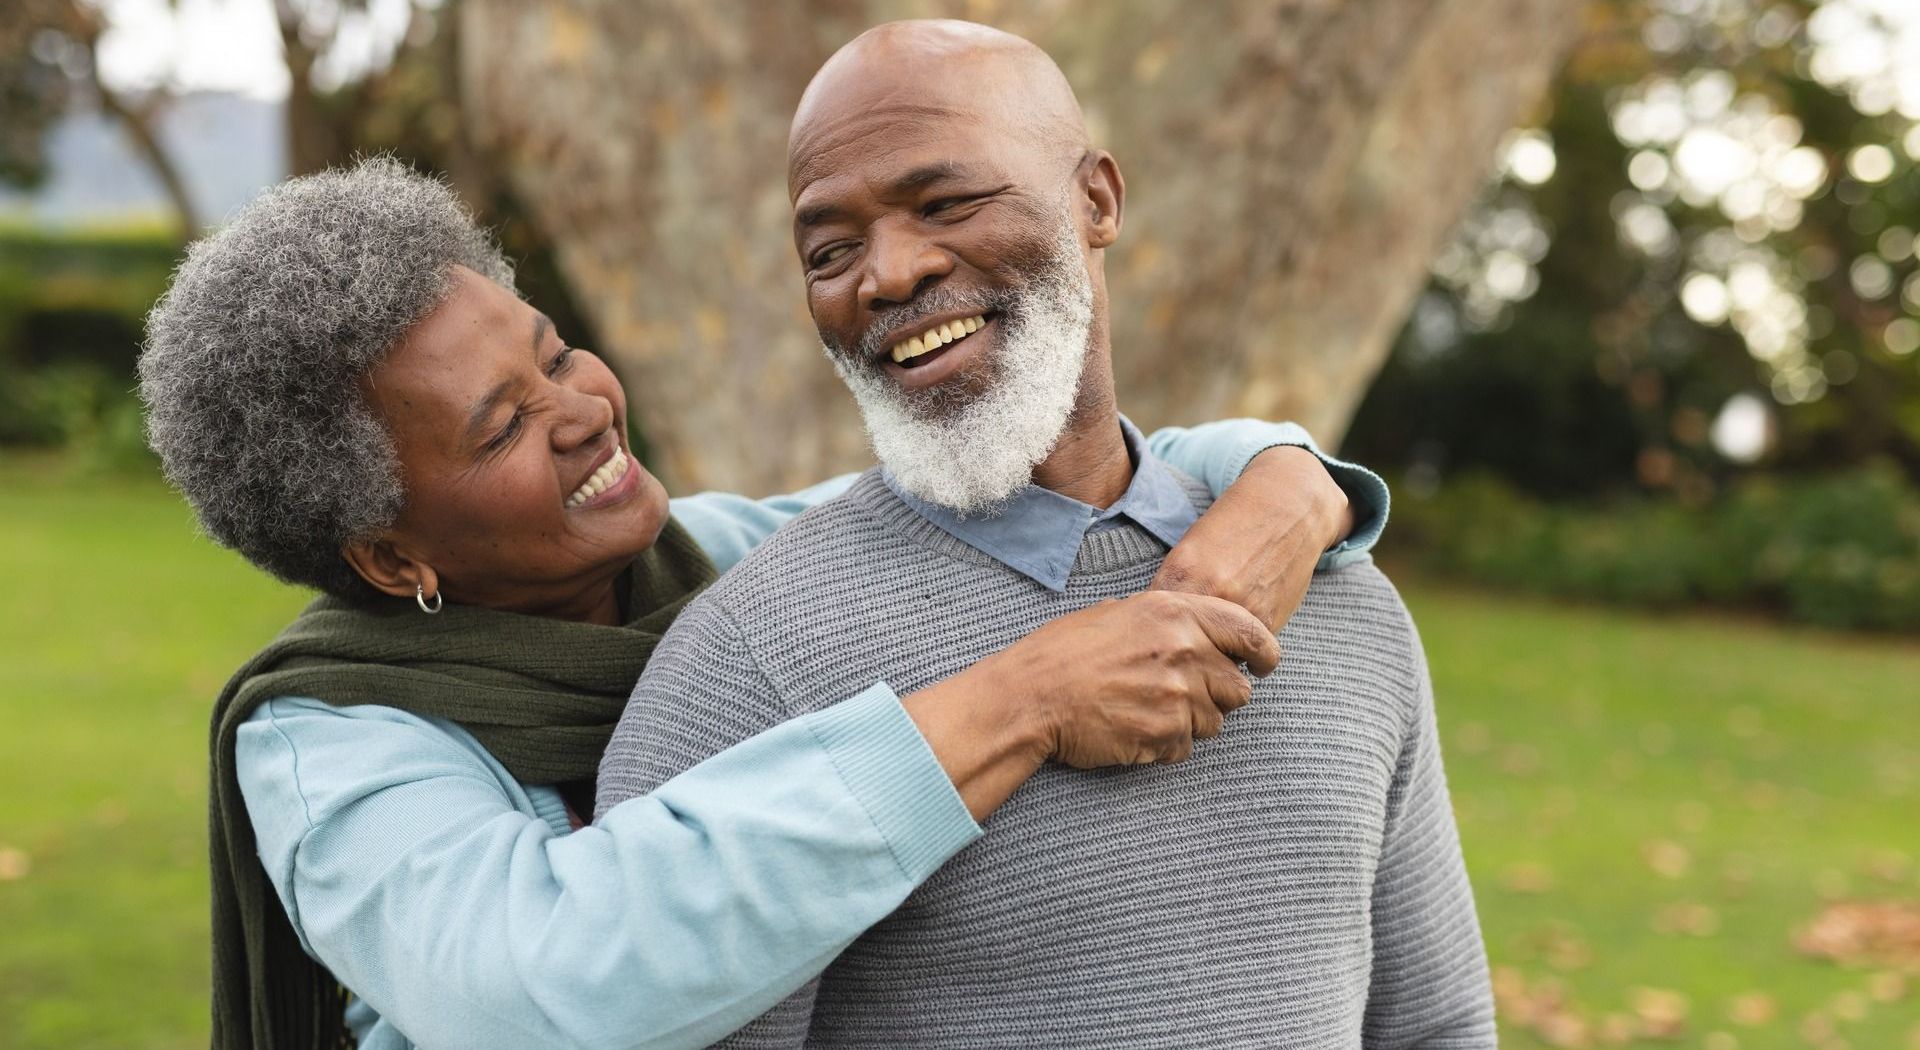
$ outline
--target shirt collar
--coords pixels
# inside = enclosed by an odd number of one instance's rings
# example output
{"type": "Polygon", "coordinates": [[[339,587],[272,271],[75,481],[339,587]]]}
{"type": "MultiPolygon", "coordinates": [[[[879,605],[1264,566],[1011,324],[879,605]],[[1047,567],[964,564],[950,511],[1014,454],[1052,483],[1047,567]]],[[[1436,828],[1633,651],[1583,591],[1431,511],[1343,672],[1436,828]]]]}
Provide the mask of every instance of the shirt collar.
{"type": "Polygon", "coordinates": [[[1105,511],[1032,483],[1017,491],[995,511],[964,516],[948,508],[928,502],[905,490],[888,470],[881,473],[886,484],[908,506],[933,525],[1053,591],[1063,591],[1086,533],[1118,524],[1122,516],[1172,548],[1199,517],[1181,482],[1167,465],[1152,454],[1139,430],[1123,416],[1117,417],[1133,466],[1132,480],[1120,499],[1105,511]]]}

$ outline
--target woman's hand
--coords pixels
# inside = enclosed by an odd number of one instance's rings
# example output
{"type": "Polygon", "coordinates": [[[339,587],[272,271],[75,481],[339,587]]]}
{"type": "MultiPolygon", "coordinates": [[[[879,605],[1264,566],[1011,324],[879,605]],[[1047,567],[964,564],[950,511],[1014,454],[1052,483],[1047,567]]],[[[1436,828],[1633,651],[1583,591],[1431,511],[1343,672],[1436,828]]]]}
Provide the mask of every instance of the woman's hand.
{"type": "Polygon", "coordinates": [[[1211,595],[1241,605],[1276,633],[1301,604],[1320,555],[1352,532],[1355,517],[1347,498],[1317,457],[1303,448],[1281,445],[1258,454],[1241,475],[1172,549],[1152,583],[1152,589],[1211,595]]]}
{"type": "Polygon", "coordinates": [[[1190,755],[1194,739],[1217,735],[1226,714],[1248,702],[1252,684],[1239,665],[1262,677],[1276,667],[1280,650],[1271,632],[1243,608],[1212,596],[1151,591],[1098,605],[1057,619],[952,678],[902,700],[976,818],[982,820],[1049,758],[1078,767],[1181,761],[1190,755]]]}

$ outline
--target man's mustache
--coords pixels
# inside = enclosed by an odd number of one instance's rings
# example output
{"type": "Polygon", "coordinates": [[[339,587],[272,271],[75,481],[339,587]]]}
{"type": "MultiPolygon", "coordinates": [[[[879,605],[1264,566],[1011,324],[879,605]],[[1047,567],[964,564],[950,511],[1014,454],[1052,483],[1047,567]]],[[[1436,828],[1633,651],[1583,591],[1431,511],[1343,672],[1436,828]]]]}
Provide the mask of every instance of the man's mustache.
{"type": "Polygon", "coordinates": [[[896,341],[908,334],[921,322],[936,316],[958,311],[974,314],[1013,311],[1021,298],[1015,289],[987,289],[964,291],[935,286],[906,303],[874,311],[873,319],[862,334],[855,354],[849,355],[844,347],[822,332],[822,339],[826,346],[842,359],[853,358],[849,363],[871,364],[896,341]]]}

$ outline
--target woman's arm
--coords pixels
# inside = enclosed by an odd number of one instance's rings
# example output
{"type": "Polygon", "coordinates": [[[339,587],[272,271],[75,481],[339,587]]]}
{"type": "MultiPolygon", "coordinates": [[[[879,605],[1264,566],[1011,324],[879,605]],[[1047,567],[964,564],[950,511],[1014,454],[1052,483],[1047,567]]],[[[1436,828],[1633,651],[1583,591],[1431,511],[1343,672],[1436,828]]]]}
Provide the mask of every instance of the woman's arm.
{"type": "Polygon", "coordinates": [[[1232,419],[1201,424],[1192,428],[1164,427],[1147,436],[1148,447],[1154,454],[1207,486],[1216,499],[1224,498],[1258,457],[1272,448],[1300,448],[1319,461],[1327,475],[1344,496],[1353,513],[1347,528],[1339,531],[1318,562],[1321,569],[1336,568],[1360,557],[1374,546],[1386,525],[1391,496],[1384,481],[1370,469],[1324,454],[1305,429],[1291,422],[1274,423],[1253,419],[1232,419]]]}
{"type": "Polygon", "coordinates": [[[835,955],[980,831],[976,823],[1049,757],[1077,765],[1180,759],[1250,692],[1234,661],[1270,672],[1279,652],[1252,616],[1220,599],[1163,593],[1134,596],[1065,617],[902,704],[883,683],[816,713],[770,727],[605,812],[596,823],[564,837],[535,815],[527,793],[463,729],[389,708],[281,698],[263,706],[238,732],[235,765],[263,864],[305,947],[398,1031],[422,1046],[704,1046],[759,1015],[820,972],[835,955]]]}
{"type": "Polygon", "coordinates": [[[725,492],[704,492],[670,500],[670,513],[692,535],[720,571],[727,570],[789,520],[813,506],[844,493],[858,475],[847,474],[824,481],[799,491],[758,500],[725,492]]]}
{"type": "Polygon", "coordinates": [[[458,728],[384,707],[335,708],[310,700],[277,699],[239,730],[237,768],[263,862],[304,943],[337,977],[411,1040],[425,1046],[703,1046],[777,1003],[820,969],[861,931],[896,907],[919,881],[980,832],[942,768],[892,693],[883,686],[755,737],[607,814],[604,820],[565,837],[514,805],[518,785],[458,728]]]}
{"type": "MultiPolygon", "coordinates": [[[[1292,423],[1273,423],[1251,419],[1233,419],[1186,427],[1165,427],[1148,436],[1148,447],[1155,455],[1206,485],[1217,499],[1224,496],[1261,452],[1278,447],[1296,447],[1311,453],[1351,505],[1353,517],[1320,558],[1320,568],[1335,568],[1371,549],[1386,524],[1389,494],[1383,480],[1366,468],[1325,455],[1302,427],[1292,423]]],[[[794,516],[845,491],[858,475],[850,474],[829,479],[797,492],[757,500],[725,492],[705,492],[671,500],[671,513],[686,527],[721,571],[725,571],[794,516]]]]}
{"type": "Polygon", "coordinates": [[[1153,582],[1154,588],[1213,595],[1241,604],[1277,633],[1303,599],[1314,571],[1332,569],[1365,556],[1384,528],[1388,505],[1387,486],[1370,470],[1325,456],[1298,425],[1232,419],[1188,429],[1166,428],[1148,438],[1149,449],[1209,486],[1217,500],[1170,552],[1153,582]]]}

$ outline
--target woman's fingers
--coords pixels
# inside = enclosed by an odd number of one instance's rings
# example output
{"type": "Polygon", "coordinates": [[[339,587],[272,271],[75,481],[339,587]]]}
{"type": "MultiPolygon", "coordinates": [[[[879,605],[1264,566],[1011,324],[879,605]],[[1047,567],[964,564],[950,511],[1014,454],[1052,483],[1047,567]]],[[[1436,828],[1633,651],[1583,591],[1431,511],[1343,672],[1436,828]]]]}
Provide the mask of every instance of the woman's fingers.
{"type": "Polygon", "coordinates": [[[1216,650],[1232,660],[1244,663],[1255,676],[1264,677],[1277,668],[1280,656],[1279,642],[1259,619],[1242,607],[1226,600],[1204,595],[1183,595],[1195,620],[1216,650]]]}

